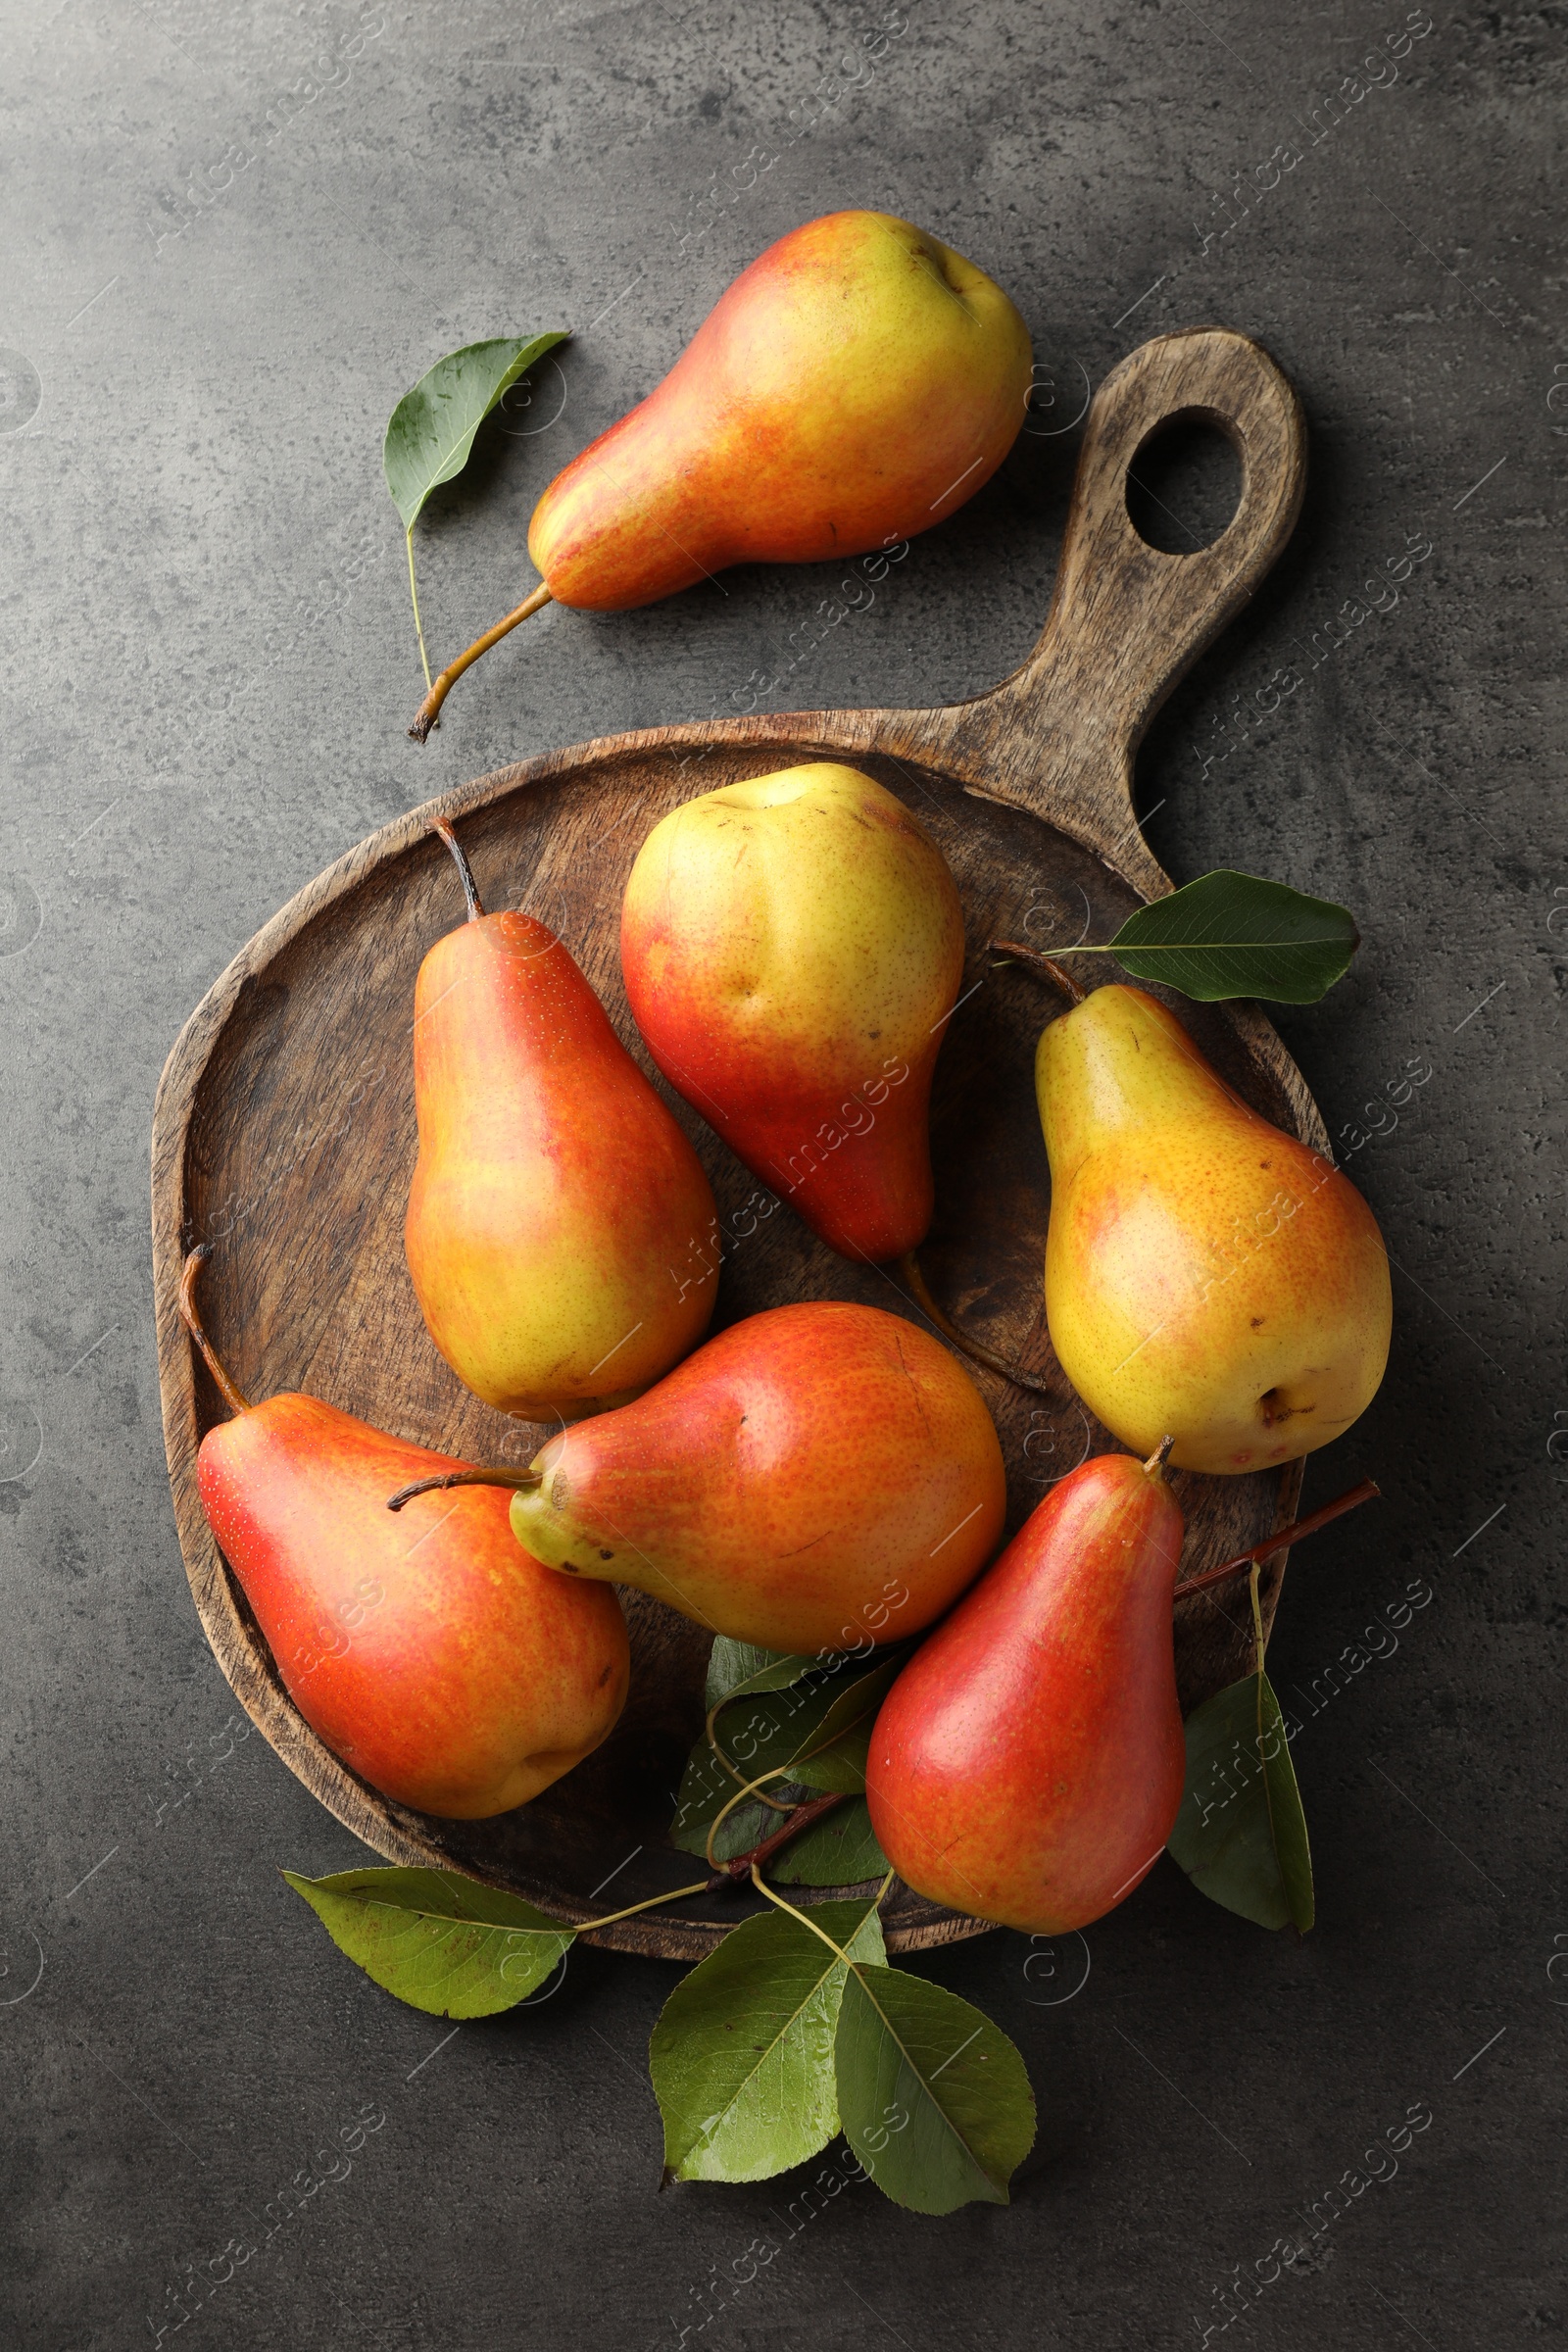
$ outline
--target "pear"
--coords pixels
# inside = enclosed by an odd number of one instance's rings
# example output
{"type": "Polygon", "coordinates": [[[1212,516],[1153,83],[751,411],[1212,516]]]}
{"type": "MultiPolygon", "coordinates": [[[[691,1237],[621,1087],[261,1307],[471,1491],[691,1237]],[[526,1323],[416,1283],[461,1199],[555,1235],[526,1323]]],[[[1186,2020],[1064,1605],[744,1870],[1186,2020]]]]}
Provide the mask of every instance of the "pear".
{"type": "Polygon", "coordinates": [[[1036,1054],[1036,1085],[1053,1184],[1044,1282],[1050,1336],[1063,1370],[1087,1405],[1121,1443],[1142,1450],[1174,1434],[1173,1465],[1218,1475],[1249,1472],[1301,1456],[1337,1439],[1370,1403],[1386,1369],[1393,1302],[1386,1251],[1372,1213],[1354,1187],[1322,1156],[1269,1123],[1237,1097],[1200,1054],[1175,1016],[1144,991],[1117,984],[1102,987],[1045,1030],[1036,1054]]]}
{"type": "Polygon", "coordinates": [[[1175,1677],[1172,1603],[1184,1523],[1155,1454],[1147,1464],[1121,1454],[1093,1458],[1065,1477],[896,1680],[872,1729],[865,1792],[876,1837],[899,1875],[917,1892],[965,1913],[1033,1934],[1059,1934],[1089,1925],[1126,1896],[1153,1865],[1168,1838],[1184,1792],[1185,1743],[1175,1677]]]}
{"type": "Polygon", "coordinates": [[[584,610],[621,611],[659,600],[740,562],[839,562],[906,540],[951,514],[994,474],[1021,428],[1032,378],[1029,333],[1009,298],[979,268],[910,223],[889,214],[855,209],[801,225],[764,252],[728,289],[666,377],[642,403],[582,452],[546,489],[534,510],[527,545],[543,584],[437,678],[410,732],[424,740],[454,680],[513,626],[551,600],[584,610]]]}
{"type": "Polygon", "coordinates": [[[194,1283],[208,1252],[201,1248],[187,1259],[180,1310],[234,1418],[209,1428],[197,1456],[198,1491],[210,1526],[250,1605],[295,1706],[326,1745],[362,1779],[401,1804],[438,1816],[475,1820],[508,1811],[531,1799],[599,1745],[618,1720],[629,1685],[629,1644],[620,1605],[609,1588],[567,1585],[517,1548],[501,1494],[471,1486],[450,1499],[421,1499],[406,1518],[390,1519],[384,1506],[390,1489],[465,1467],[304,1394],[283,1393],[251,1406],[212,1351],[194,1305],[194,1283]]]}
{"type": "Polygon", "coordinates": [[[852,766],[820,761],[728,784],[674,808],[645,840],[626,885],[620,948],[628,1001],[657,1065],[755,1173],[844,1256],[876,1262],[902,1255],[924,1237],[933,1209],[927,1113],[934,1064],[960,983],[965,940],[957,891],[943,855],[897,797],[852,766]]]}
{"type": "Polygon", "coordinates": [[[719,1635],[802,1655],[902,1639],[931,1624],[972,1581],[1001,1539],[1006,1501],[1003,1457],[991,1414],[969,1375],[939,1342],[886,1310],[831,1300],[780,1306],[730,1326],[636,1401],[553,1437],[525,1472],[479,1469],[421,1481],[416,1490],[491,1479],[514,1487],[511,1527],[523,1547],[565,1579],[614,1580],[645,1591],[719,1635]]]}
{"type": "Polygon", "coordinates": [[[518,911],[485,915],[461,850],[445,824],[436,826],[461,865],[469,919],[427,953],[417,978],[413,1041],[419,1148],[404,1228],[410,1272],[431,1340],[469,1390],[500,1410],[532,1420],[571,1419],[624,1402],[656,1379],[699,1341],[712,1312],[718,1260],[714,1200],[699,1160],[673,1116],[617,1039],[597,998],[565,948],[545,925],[518,911]]]}

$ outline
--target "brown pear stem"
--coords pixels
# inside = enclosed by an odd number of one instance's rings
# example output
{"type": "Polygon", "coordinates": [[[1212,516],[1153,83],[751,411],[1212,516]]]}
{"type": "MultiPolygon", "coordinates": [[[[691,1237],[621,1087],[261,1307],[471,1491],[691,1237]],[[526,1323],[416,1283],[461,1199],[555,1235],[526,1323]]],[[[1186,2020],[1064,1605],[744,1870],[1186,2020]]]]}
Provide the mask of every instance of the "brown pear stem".
{"type": "Polygon", "coordinates": [[[483,918],[485,912],[466,855],[450,823],[445,818],[435,818],[430,829],[445,843],[457,864],[467,908],[467,921],[472,922],[483,918]]]}
{"type": "Polygon", "coordinates": [[[1226,1562],[1175,1587],[1176,1600],[1215,1585],[1265,1561],[1365,1501],[1381,1496],[1381,1489],[1369,1477],[1312,1513],[1277,1532],[1226,1562]]]}
{"type": "Polygon", "coordinates": [[[754,1865],[760,1867],[800,1834],[845,1800],[843,1792],[832,1792],[796,1806],[785,1823],[750,1850],[717,1867],[709,1884],[709,1891],[715,1891],[726,1884],[748,1876],[754,1865]]]}
{"type": "Polygon", "coordinates": [[[911,1294],[930,1320],[957,1349],[977,1363],[1025,1390],[1054,1399],[1055,1393],[1049,1382],[1009,1362],[961,1330],[937,1304],[926,1283],[914,1250],[909,1250],[899,1261],[899,1267],[911,1294]]]}
{"type": "Polygon", "coordinates": [[[552,601],[551,590],[542,582],[521,604],[476,641],[438,675],[419,708],[408,731],[410,737],[422,743],[436,724],[441,708],[453,685],[478,659],[521,622],[552,601]]]}
{"type": "Polygon", "coordinates": [[[1088,993],[1068,970],[1054,957],[1022,944],[991,939],[987,944],[988,951],[1020,962],[1026,967],[1051,980],[1075,1005],[1084,1003],[1088,993]]]}
{"type": "Polygon", "coordinates": [[[178,1311],[216,1385],[232,1412],[240,1416],[251,1409],[249,1401],[229,1376],[209,1342],[196,1307],[194,1293],[200,1270],[212,1254],[209,1245],[201,1245],[191,1250],[185,1259],[178,1295],[178,1311]]]}
{"type": "Polygon", "coordinates": [[[471,1486],[486,1486],[523,1492],[536,1491],[542,1483],[542,1473],[504,1466],[481,1466],[429,1476],[407,1485],[388,1498],[386,1508],[397,1513],[412,1499],[425,1493],[471,1486]]]}

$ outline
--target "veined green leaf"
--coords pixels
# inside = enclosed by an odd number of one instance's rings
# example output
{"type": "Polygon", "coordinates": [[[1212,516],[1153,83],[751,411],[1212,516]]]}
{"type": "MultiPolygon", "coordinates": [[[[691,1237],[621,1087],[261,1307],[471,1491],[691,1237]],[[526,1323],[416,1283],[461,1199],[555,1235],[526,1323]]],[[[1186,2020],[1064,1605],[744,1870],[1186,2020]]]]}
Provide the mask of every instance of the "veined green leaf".
{"type": "Polygon", "coordinates": [[[511,2009],[541,1984],[573,1942],[576,1933],[514,1895],[445,1870],[430,1868],[368,1868],[313,1880],[285,1870],[286,1883],[318,1913],[337,1945],[381,1986],[410,2005],[436,2016],[471,2019],[511,2009]]]}
{"type": "Polygon", "coordinates": [[[1220,868],[1133,912],[1106,950],[1135,977],[1162,982],[1199,1001],[1215,1001],[1245,997],[1296,1004],[1315,1003],[1346,972],[1359,943],[1354,921],[1344,906],[1298,893],[1286,885],[1220,868]]]}
{"type": "Polygon", "coordinates": [[[1035,2104],[1024,2064],[1014,2044],[989,2019],[958,1996],[921,1977],[890,1969],[851,1971],[843,1989],[834,2053],[842,2129],[861,2163],[893,2201],[926,2214],[947,2214],[971,2201],[1007,2202],[1007,2183],[1035,2137],[1035,2104]]]}
{"type": "Polygon", "coordinates": [[[857,1723],[814,1747],[792,1767],[801,1785],[822,1792],[863,1794],[869,1747],[875,1713],[888,1685],[884,1683],[857,1723]]]}
{"type": "Polygon", "coordinates": [[[710,1652],[706,1685],[707,1710],[742,1696],[788,1688],[806,1678],[817,1665],[817,1661],[807,1655],[773,1652],[757,1645],[720,1636],[715,1638],[710,1652]]]}
{"type": "MultiPolygon", "coordinates": [[[[792,1916],[777,1909],[745,1922],[676,1986],[657,2023],[650,2046],[651,2075],[664,2123],[666,2178],[752,2181],[787,2169],[819,2151],[839,2129],[835,2089],[834,2041],[846,1970],[827,1943],[792,1916]]],[[[813,1912],[828,1936],[851,1957],[885,1974],[884,1944],[875,1900],[819,1905],[813,1912]]]]}
{"type": "MultiPolygon", "coordinates": [[[[713,1735],[734,1771],[727,1769],[706,1737],[693,1747],[679,1792],[671,1838],[680,1850],[702,1854],[712,1820],[741,1787],[776,1770],[790,1777],[767,1783],[769,1794],[786,1799],[799,1787],[856,1793],[864,1788],[864,1750],[875,1712],[906,1657],[906,1646],[894,1653],[874,1653],[872,1662],[846,1661],[827,1673],[812,1672],[782,1687],[768,1686],[737,1693],[716,1718],[713,1735]]],[[[782,1814],[748,1801],[725,1820],[713,1849],[721,1860],[743,1852],[782,1822],[782,1814]],[[744,1838],[734,1826],[744,1817],[764,1824],[744,1838]]]]}
{"type": "Polygon", "coordinates": [[[772,1858],[767,1877],[780,1884],[819,1886],[849,1886],[883,1878],[890,1867],[871,1827],[868,1809],[862,1797],[856,1797],[819,1820],[772,1858]]]}
{"type": "Polygon", "coordinates": [[[1168,1844],[1173,1857],[1200,1890],[1225,1907],[1272,1931],[1293,1924],[1303,1934],[1314,1924],[1314,1892],[1307,1833],[1282,1712],[1266,1674],[1260,1671],[1221,1690],[1186,1719],[1187,1780],[1182,1805],[1168,1844]]]}
{"type": "Polygon", "coordinates": [[[467,462],[478,426],[506,393],[547,352],[567,339],[568,330],[554,330],[529,338],[498,338],[466,346],[439,359],[398,403],[385,429],[383,468],[390,495],[409,533],[433,488],[459,475],[467,462]]]}

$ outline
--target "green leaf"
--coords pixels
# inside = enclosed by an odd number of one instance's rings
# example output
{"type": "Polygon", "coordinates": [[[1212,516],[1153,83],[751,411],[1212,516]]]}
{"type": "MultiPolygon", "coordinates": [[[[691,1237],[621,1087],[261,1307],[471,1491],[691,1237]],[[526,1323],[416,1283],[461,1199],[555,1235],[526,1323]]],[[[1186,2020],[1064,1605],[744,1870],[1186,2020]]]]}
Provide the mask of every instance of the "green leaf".
{"type": "Polygon", "coordinates": [[[506,393],[544,354],[566,339],[569,330],[553,330],[528,339],[499,338],[466,346],[439,359],[398,403],[387,424],[383,449],[383,469],[390,494],[409,533],[433,488],[459,475],[467,462],[477,428],[506,393]]]}
{"type": "MultiPolygon", "coordinates": [[[[798,1787],[854,1793],[863,1789],[865,1750],[875,1713],[906,1656],[906,1645],[892,1653],[876,1653],[875,1664],[848,1661],[827,1672],[799,1677],[787,1686],[738,1691],[714,1722],[715,1739],[735,1770],[728,1771],[706,1738],[694,1747],[681,1784],[671,1837],[678,1849],[701,1854],[712,1820],[741,1787],[775,1769],[789,1778],[768,1783],[769,1793],[785,1798],[798,1787]]],[[[726,1819],[713,1848],[720,1859],[731,1859],[781,1824],[781,1814],[749,1801],[726,1819]],[[733,1826],[744,1818],[763,1825],[743,1838],[733,1826]]]]}
{"type": "Polygon", "coordinates": [[[720,1636],[713,1641],[708,1669],[705,1703],[707,1710],[744,1695],[784,1689],[798,1683],[813,1670],[818,1662],[808,1656],[769,1651],[757,1645],[720,1636]]]}
{"type": "Polygon", "coordinates": [[[1207,874],[1134,912],[1109,944],[1108,951],[1135,977],[1160,981],[1197,1000],[1211,1001],[1248,997],[1294,1004],[1315,1003],[1347,970],[1359,943],[1354,921],[1344,906],[1296,892],[1284,885],[1224,868],[1207,874]]]}
{"type": "MultiPolygon", "coordinates": [[[[834,2040],[846,1969],[820,1937],[781,1909],[746,1921],[677,1985],[657,2023],[650,2045],[651,2077],[664,2122],[666,2178],[737,2181],[762,2179],[806,2160],[826,2144],[839,2129],[834,2071],[834,2040]]],[[[883,1973],[886,1958],[875,1899],[818,1906],[812,1914],[844,1952],[883,1973]]]]}
{"type": "Polygon", "coordinates": [[[436,2016],[471,2019],[511,2009],[541,1984],[575,1940],[575,1933],[515,1896],[446,1870],[430,1868],[369,1868],[313,1880],[284,1870],[286,1883],[318,1913],[337,1945],[385,1989],[412,2006],[436,2016]]]}
{"type": "Polygon", "coordinates": [[[865,1790],[869,1744],[876,1707],[874,1703],[867,1714],[856,1725],[817,1747],[794,1766],[795,1775],[802,1785],[816,1791],[862,1795],[865,1790]]]}
{"type": "Polygon", "coordinates": [[[1314,1924],[1314,1892],[1307,1834],[1282,1712],[1266,1674],[1259,1672],[1232,1685],[1195,1710],[1186,1722],[1187,1779],[1182,1805],[1168,1844],[1172,1856],[1200,1889],[1220,1904],[1271,1931],[1293,1924],[1303,1934],[1314,1924]]]}
{"type": "Polygon", "coordinates": [[[856,1798],[821,1819],[772,1858],[768,1878],[781,1884],[819,1886],[847,1886],[884,1878],[890,1866],[871,1827],[869,1813],[863,1798],[856,1798]]]}
{"type": "Polygon", "coordinates": [[[852,1972],[843,1988],[834,2055],[842,2129],[858,2158],[890,2199],[916,2211],[940,2216],[972,2201],[1008,2202],[1006,2183],[1035,2139],[1035,2104],[1024,2064],[1014,2044],[983,2014],[961,1998],[923,1978],[893,1969],[852,1972]]]}

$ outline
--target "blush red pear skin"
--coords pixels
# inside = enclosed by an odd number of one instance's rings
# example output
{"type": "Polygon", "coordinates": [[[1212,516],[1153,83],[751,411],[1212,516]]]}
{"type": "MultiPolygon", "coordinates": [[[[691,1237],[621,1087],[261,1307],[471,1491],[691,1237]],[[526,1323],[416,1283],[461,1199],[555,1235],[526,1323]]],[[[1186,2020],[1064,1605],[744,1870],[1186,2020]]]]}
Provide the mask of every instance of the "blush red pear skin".
{"type": "Polygon", "coordinates": [[[891,1863],[913,1889],[954,1909],[1030,1933],[1057,1934],[1088,1925],[1125,1898],[1156,1860],[1174,1824],[1185,1782],[1185,1748],[1174,1668],[1172,1601],[1183,1534],[1182,1514],[1162,1475],[1122,1454],[1093,1458],[1062,1481],[900,1675],[878,1716],[870,1743],[866,1790],[873,1828],[891,1863]]]}
{"type": "Polygon", "coordinates": [[[597,1747],[617,1722],[629,1682],[629,1646],[619,1602],[609,1588],[575,1584],[542,1569],[512,1538],[505,1494],[483,1487],[420,1496],[394,1516],[386,1498],[410,1481],[463,1466],[303,1394],[281,1394],[208,1430],[198,1456],[198,1485],[205,1512],[301,1715],[339,1758],[380,1792],[416,1811],[466,1820],[500,1814],[527,1801],[597,1747]]]}

